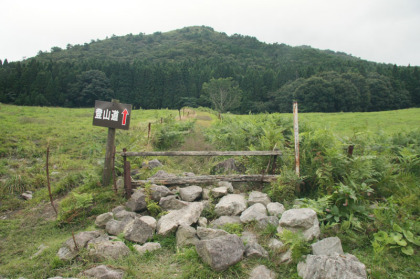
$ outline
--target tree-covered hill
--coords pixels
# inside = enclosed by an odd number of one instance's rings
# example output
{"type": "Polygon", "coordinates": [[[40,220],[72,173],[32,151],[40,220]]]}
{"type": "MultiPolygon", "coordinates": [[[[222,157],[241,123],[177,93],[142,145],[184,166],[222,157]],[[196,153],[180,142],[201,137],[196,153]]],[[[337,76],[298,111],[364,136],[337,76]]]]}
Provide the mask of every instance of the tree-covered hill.
{"type": "Polygon", "coordinates": [[[241,103],[235,110],[242,113],[268,111],[289,111],[293,100],[298,100],[305,111],[364,111],[385,110],[420,106],[420,72],[418,67],[402,67],[365,61],[343,53],[326,50],[319,50],[307,46],[291,47],[284,44],[266,44],[252,37],[235,34],[231,36],[217,32],[209,27],[187,27],[182,29],[164,33],[117,36],[80,45],[68,45],[66,50],[53,46],[50,52],[40,52],[37,56],[21,62],[2,62],[0,68],[0,102],[22,105],[39,105],[81,107],[93,106],[92,100],[114,98],[141,108],[178,108],[182,106],[212,106],[202,89],[202,85],[212,79],[231,78],[241,91],[241,103]]]}

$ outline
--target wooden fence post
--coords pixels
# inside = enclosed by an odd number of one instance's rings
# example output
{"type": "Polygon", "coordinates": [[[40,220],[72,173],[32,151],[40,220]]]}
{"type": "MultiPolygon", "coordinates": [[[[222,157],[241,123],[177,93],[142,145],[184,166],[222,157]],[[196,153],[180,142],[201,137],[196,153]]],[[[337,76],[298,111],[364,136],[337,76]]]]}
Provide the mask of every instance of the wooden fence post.
{"type": "Polygon", "coordinates": [[[299,145],[299,134],[298,115],[298,103],[296,102],[294,102],[293,107],[293,116],[294,130],[294,134],[295,154],[295,168],[296,174],[299,178],[300,176],[300,164],[299,145]]]}
{"type": "MultiPolygon", "coordinates": [[[[103,176],[102,182],[103,186],[108,186],[110,183],[112,178],[113,168],[113,164],[112,159],[115,143],[115,137],[116,129],[114,128],[108,128],[108,134],[106,148],[104,167],[103,176]]],[[[120,101],[113,99],[112,101],[113,103],[117,103],[120,101]]]]}

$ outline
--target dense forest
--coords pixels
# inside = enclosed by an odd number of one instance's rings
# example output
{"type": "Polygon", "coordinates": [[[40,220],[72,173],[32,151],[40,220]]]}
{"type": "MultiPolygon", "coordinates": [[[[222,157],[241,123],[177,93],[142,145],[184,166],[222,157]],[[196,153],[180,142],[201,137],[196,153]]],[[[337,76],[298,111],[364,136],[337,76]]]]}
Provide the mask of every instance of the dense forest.
{"type": "Polygon", "coordinates": [[[124,103],[130,103],[136,108],[154,109],[205,106],[211,107],[212,103],[203,91],[203,85],[213,79],[230,78],[240,90],[240,104],[231,110],[238,113],[259,112],[290,112],[293,100],[299,101],[301,111],[327,112],[348,111],[378,111],[420,106],[420,67],[406,67],[365,61],[347,54],[328,50],[319,50],[307,46],[293,47],[282,44],[266,44],[252,37],[235,34],[231,36],[217,32],[209,27],[187,27],[182,29],[164,33],[117,36],[80,45],[67,45],[66,50],[54,46],[50,52],[39,52],[37,56],[20,62],[0,61],[0,102],[21,105],[79,107],[91,107],[96,99],[104,100],[117,99],[124,103]]]}

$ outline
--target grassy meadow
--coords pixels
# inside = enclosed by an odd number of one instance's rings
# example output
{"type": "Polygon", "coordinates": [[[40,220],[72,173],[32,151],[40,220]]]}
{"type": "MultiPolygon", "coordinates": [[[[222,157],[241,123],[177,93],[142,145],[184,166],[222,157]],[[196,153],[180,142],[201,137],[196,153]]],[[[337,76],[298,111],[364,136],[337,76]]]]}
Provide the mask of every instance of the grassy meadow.
{"type": "MultiPolygon", "coordinates": [[[[263,188],[273,200],[281,202],[289,209],[298,204],[315,208],[321,223],[322,237],[338,235],[343,243],[344,251],[355,255],[367,266],[369,278],[418,278],[420,257],[417,243],[420,231],[420,183],[420,109],[365,113],[303,113],[299,115],[300,124],[302,176],[297,178],[293,173],[292,114],[224,115],[221,122],[216,113],[207,109],[185,109],[180,122],[178,111],[168,110],[132,110],[130,131],[116,130],[116,151],[126,148],[130,151],[155,150],[270,150],[275,146],[284,152],[278,163],[279,181],[263,188]],[[406,246],[391,242],[394,235],[405,241],[406,246]],[[347,153],[347,145],[355,145],[354,154],[351,158],[347,153]],[[148,139],[148,123],[152,123],[151,135],[148,139]]],[[[56,254],[61,245],[74,232],[93,230],[95,217],[126,201],[120,193],[115,194],[111,186],[104,187],[100,185],[107,133],[107,128],[92,126],[93,108],[77,109],[42,107],[23,107],[0,104],[0,275],[7,278],[47,278],[56,276],[77,277],[80,272],[98,264],[82,251],[77,260],[66,262],[59,260],[56,254]],[[59,212],[57,219],[50,205],[46,184],[45,165],[47,145],[50,149],[50,173],[53,198],[59,212]],[[26,190],[34,191],[34,199],[25,202],[19,195],[26,190]],[[36,255],[42,244],[47,247],[36,255]]],[[[270,254],[272,259],[246,259],[221,273],[215,272],[201,262],[194,248],[176,248],[175,236],[163,239],[155,238],[164,246],[162,250],[142,256],[134,253],[123,260],[103,262],[124,270],[127,278],[247,278],[249,272],[256,264],[263,264],[276,271],[280,278],[297,278],[296,264],[280,265],[275,262],[275,255],[270,254]]],[[[163,170],[177,174],[186,171],[208,174],[218,159],[162,157],[163,170]]],[[[267,164],[267,158],[238,158],[251,173],[260,173],[267,164]]],[[[270,236],[275,236],[275,230],[269,228],[258,237],[265,247],[270,236]]],[[[139,168],[144,160],[153,158],[130,158],[133,169],[139,168]]],[[[116,176],[122,175],[122,157],[116,156],[116,176]]],[[[140,170],[136,177],[145,178],[157,171],[140,170]]],[[[253,230],[252,225],[241,229],[253,230]]]]}

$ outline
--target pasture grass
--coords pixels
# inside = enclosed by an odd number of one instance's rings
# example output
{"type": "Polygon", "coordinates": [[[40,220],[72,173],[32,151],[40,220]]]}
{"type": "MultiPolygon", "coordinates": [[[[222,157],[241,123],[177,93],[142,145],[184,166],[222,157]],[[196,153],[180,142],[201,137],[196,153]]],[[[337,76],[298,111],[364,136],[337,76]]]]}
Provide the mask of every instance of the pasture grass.
{"type": "MultiPolygon", "coordinates": [[[[35,107],[22,107],[0,104],[0,275],[9,278],[46,278],[55,276],[76,277],[82,271],[99,264],[83,253],[76,261],[62,262],[55,255],[62,243],[71,237],[71,233],[95,229],[93,223],[96,216],[124,202],[123,198],[98,184],[101,176],[107,133],[107,128],[92,126],[93,109],[78,109],[35,107]],[[52,190],[56,205],[69,197],[69,193],[92,194],[92,204],[80,218],[68,223],[61,223],[56,220],[49,202],[45,176],[45,151],[50,146],[50,171],[52,190]],[[34,200],[24,202],[19,196],[25,190],[34,190],[34,200]],[[34,256],[41,244],[48,246],[40,255],[34,256]]],[[[221,273],[213,271],[201,261],[193,248],[176,249],[175,236],[163,239],[155,239],[164,246],[162,250],[141,256],[135,253],[121,260],[101,262],[125,270],[125,278],[246,278],[253,267],[261,263],[275,271],[280,278],[298,278],[296,265],[277,264],[273,259],[246,259],[221,273]]],[[[357,133],[387,136],[418,129],[420,125],[420,108],[396,111],[365,113],[303,113],[299,115],[302,127],[306,125],[333,132],[338,137],[353,137],[357,133]]],[[[409,257],[390,251],[378,258],[371,249],[372,233],[361,234],[348,230],[336,231],[332,228],[323,228],[323,237],[338,235],[342,239],[345,251],[354,254],[368,267],[368,278],[417,278],[419,254],[409,257]]],[[[178,117],[178,111],[168,110],[133,110],[130,131],[117,130],[116,139],[117,152],[126,147],[130,151],[151,150],[153,141],[161,121],[178,117]],[[152,123],[152,134],[148,140],[148,122],[152,123]]],[[[182,122],[192,118],[196,119],[195,127],[175,149],[182,150],[214,150],[220,147],[209,142],[202,134],[213,125],[219,123],[218,115],[205,109],[190,110],[190,117],[183,117],[182,122]]],[[[187,171],[198,173],[208,173],[211,165],[217,162],[215,158],[164,158],[159,158],[165,165],[162,169],[175,173],[187,171]]],[[[399,178],[398,187],[409,194],[402,193],[400,199],[412,205],[405,207],[414,215],[418,214],[416,195],[410,195],[414,188],[419,187],[416,176],[405,174],[399,178]]],[[[266,247],[268,240],[277,232],[272,228],[260,233],[260,243],[266,247]]],[[[228,118],[253,121],[254,115],[224,115],[228,118]]],[[[265,138],[258,139],[268,146],[275,134],[265,131],[265,138]]],[[[291,127],[291,114],[281,114],[282,121],[291,127]]],[[[132,158],[132,168],[139,167],[145,158],[132,158]]],[[[121,157],[116,158],[117,175],[121,173],[121,157]]],[[[386,189],[392,191],[395,180],[390,180],[386,189]]],[[[139,174],[145,178],[154,171],[139,174]]]]}

